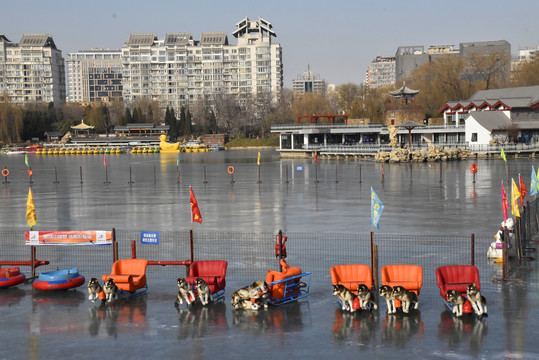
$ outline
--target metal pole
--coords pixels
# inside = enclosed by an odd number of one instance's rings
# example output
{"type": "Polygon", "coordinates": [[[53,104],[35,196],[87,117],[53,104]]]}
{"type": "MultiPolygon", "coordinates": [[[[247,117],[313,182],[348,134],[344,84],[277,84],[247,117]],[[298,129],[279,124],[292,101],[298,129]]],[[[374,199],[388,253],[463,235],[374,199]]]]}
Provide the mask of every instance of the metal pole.
{"type": "Polygon", "coordinates": [[[193,233],[193,229],[191,229],[190,232],[190,258],[192,264],[194,260],[194,248],[193,233]]]}
{"type": "Polygon", "coordinates": [[[32,169],[33,168],[29,167],[29,182],[32,183],[33,183],[32,178],[32,169]]]}
{"type": "Polygon", "coordinates": [[[383,164],[382,166],[382,179],[381,183],[384,183],[385,171],[383,164]]]}
{"type": "Polygon", "coordinates": [[[206,169],[205,164],[203,170],[204,168],[204,182],[202,183],[206,184],[207,183],[206,176],[206,169]]]}
{"type": "Polygon", "coordinates": [[[285,165],[286,173],[286,183],[289,183],[288,174],[288,165],[285,165]]]}
{"type": "Polygon", "coordinates": [[[409,164],[410,172],[410,183],[413,183],[413,168],[411,163],[409,164]]]}
{"type": "Polygon", "coordinates": [[[118,244],[116,240],[116,237],[115,228],[113,228],[112,231],[113,252],[113,263],[118,260],[118,244]]]}
{"type": "Polygon", "coordinates": [[[60,183],[58,181],[57,172],[57,168],[55,165],[55,179],[54,183],[57,183],[55,184],[60,183]]]}
{"type": "Polygon", "coordinates": [[[132,259],[136,259],[137,258],[136,253],[136,244],[134,240],[132,241],[131,242],[131,247],[132,255],[132,259]]]}
{"type": "Polygon", "coordinates": [[[129,180],[129,184],[133,184],[132,177],[132,168],[130,165],[130,171],[129,180]]]}
{"type": "Polygon", "coordinates": [[[156,167],[154,164],[154,185],[156,185],[156,167]]]}
{"type": "Polygon", "coordinates": [[[83,183],[82,176],[82,166],[80,166],[80,183],[82,184],[83,183]]]}
{"type": "Polygon", "coordinates": [[[338,183],[338,166],[336,163],[335,172],[335,182],[338,183]]]}
{"type": "Polygon", "coordinates": [[[36,250],[35,246],[31,246],[31,263],[32,279],[36,278],[35,277],[36,261],[36,250]]]}
{"type": "Polygon", "coordinates": [[[440,160],[440,170],[439,168],[440,172],[440,178],[439,182],[442,183],[442,163],[440,160]]]}
{"type": "Polygon", "coordinates": [[[261,184],[259,183],[261,183],[260,176],[260,165],[256,166],[258,167],[258,178],[257,183],[261,184]]]}
{"type": "Polygon", "coordinates": [[[317,170],[318,167],[316,163],[315,164],[315,183],[316,183],[320,182],[318,181],[317,170]]]}
{"type": "Polygon", "coordinates": [[[279,271],[282,272],[281,260],[282,258],[282,230],[279,230],[278,236],[279,248],[279,271]]]}
{"type": "Polygon", "coordinates": [[[475,264],[475,236],[472,232],[471,237],[471,265],[474,266],[475,264]]]}
{"type": "Polygon", "coordinates": [[[362,168],[360,163],[359,170],[359,183],[362,183],[362,168]]]}

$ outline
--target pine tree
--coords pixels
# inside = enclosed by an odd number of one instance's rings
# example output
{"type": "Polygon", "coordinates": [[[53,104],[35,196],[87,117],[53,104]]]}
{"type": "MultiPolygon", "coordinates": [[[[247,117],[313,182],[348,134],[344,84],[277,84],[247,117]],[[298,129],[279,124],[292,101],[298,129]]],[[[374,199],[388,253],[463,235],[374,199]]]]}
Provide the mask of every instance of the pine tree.
{"type": "Polygon", "coordinates": [[[184,126],[184,136],[191,136],[192,132],[192,127],[191,123],[192,119],[189,109],[187,109],[184,126]]]}
{"type": "Polygon", "coordinates": [[[185,134],[185,123],[186,121],[185,108],[183,105],[180,109],[180,117],[178,125],[178,128],[179,136],[184,136],[185,134]]]}

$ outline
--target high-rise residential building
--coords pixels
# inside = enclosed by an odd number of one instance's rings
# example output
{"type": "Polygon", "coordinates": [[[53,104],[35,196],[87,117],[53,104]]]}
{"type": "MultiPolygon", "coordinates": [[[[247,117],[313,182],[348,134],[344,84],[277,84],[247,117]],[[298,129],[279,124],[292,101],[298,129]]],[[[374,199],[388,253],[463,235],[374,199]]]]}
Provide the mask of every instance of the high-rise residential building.
{"type": "Polygon", "coordinates": [[[395,84],[395,57],[385,56],[377,56],[371,63],[367,71],[366,75],[365,86],[370,89],[377,88],[385,86],[391,86],[395,84]]]}
{"type": "Polygon", "coordinates": [[[39,102],[52,102],[56,104],[65,103],[66,94],[65,71],[64,61],[61,50],[57,49],[52,37],[47,34],[24,34],[19,43],[12,43],[5,35],[0,35],[0,93],[7,92],[12,102],[23,105],[24,104],[39,102]]]}
{"type": "Polygon", "coordinates": [[[81,51],[74,53],[69,53],[66,62],[67,92],[67,101],[74,102],[88,103],[96,101],[108,102],[117,101],[122,101],[122,63],[120,50],[113,50],[93,49],[91,50],[81,51]]]}
{"type": "Polygon", "coordinates": [[[297,79],[293,80],[293,93],[295,98],[300,98],[303,94],[308,93],[316,92],[321,94],[325,96],[327,89],[327,85],[325,80],[321,79],[319,75],[309,70],[302,75],[298,75],[297,79]]]}
{"type": "Polygon", "coordinates": [[[283,85],[282,50],[280,44],[272,42],[272,37],[276,37],[271,24],[260,18],[257,22],[245,18],[236,24],[236,29],[232,35],[237,38],[237,44],[229,44],[227,34],[223,32],[206,32],[201,34],[200,40],[194,40],[191,33],[167,33],[164,39],[160,39],[154,34],[131,34],[128,40],[121,49],[123,84],[123,97],[125,102],[131,102],[139,98],[144,98],[159,101],[162,107],[172,106],[178,115],[180,107],[192,103],[199,97],[224,94],[240,95],[245,94],[253,96],[262,93],[270,93],[276,100],[283,85]]]}
{"type": "Polygon", "coordinates": [[[539,58],[539,45],[534,45],[536,46],[520,46],[519,48],[519,52],[518,61],[520,62],[524,62],[533,61],[539,58]]]}

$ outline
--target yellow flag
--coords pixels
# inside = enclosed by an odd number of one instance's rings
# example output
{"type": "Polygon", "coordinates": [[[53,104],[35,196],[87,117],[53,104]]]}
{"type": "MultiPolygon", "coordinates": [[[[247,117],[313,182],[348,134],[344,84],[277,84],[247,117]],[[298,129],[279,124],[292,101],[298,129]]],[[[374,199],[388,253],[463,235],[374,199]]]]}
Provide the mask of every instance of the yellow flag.
{"type": "Polygon", "coordinates": [[[258,152],[257,163],[257,165],[260,165],[260,152],[258,152]]]}
{"type": "Polygon", "coordinates": [[[519,206],[517,201],[520,197],[520,193],[518,187],[514,181],[514,179],[512,179],[512,183],[511,204],[511,213],[517,217],[521,217],[520,216],[519,206]]]}
{"type": "Polygon", "coordinates": [[[29,190],[26,208],[26,220],[30,228],[31,228],[37,224],[37,220],[35,211],[35,207],[31,188],[29,188],[29,190]]]}

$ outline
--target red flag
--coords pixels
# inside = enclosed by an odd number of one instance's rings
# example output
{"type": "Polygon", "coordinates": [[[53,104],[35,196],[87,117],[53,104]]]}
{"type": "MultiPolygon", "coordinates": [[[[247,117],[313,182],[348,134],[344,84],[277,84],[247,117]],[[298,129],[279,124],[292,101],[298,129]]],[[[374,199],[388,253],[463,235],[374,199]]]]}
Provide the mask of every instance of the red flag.
{"type": "Polygon", "coordinates": [[[317,151],[315,151],[315,163],[318,163],[318,160],[317,151]]]}
{"type": "Polygon", "coordinates": [[[200,224],[202,223],[202,219],[198,205],[194,194],[191,187],[190,188],[190,203],[192,216],[191,217],[191,222],[196,222],[200,224]]]}
{"type": "Polygon", "coordinates": [[[107,166],[106,155],[104,155],[104,166],[106,167],[107,166]]]}
{"type": "Polygon", "coordinates": [[[504,221],[507,221],[508,217],[508,210],[509,206],[506,194],[503,183],[503,181],[502,179],[501,185],[502,203],[502,208],[504,219],[504,221]]]}
{"type": "Polygon", "coordinates": [[[520,197],[520,201],[522,208],[524,205],[524,199],[527,193],[527,190],[525,185],[520,174],[519,175],[519,187],[520,197]]]}

